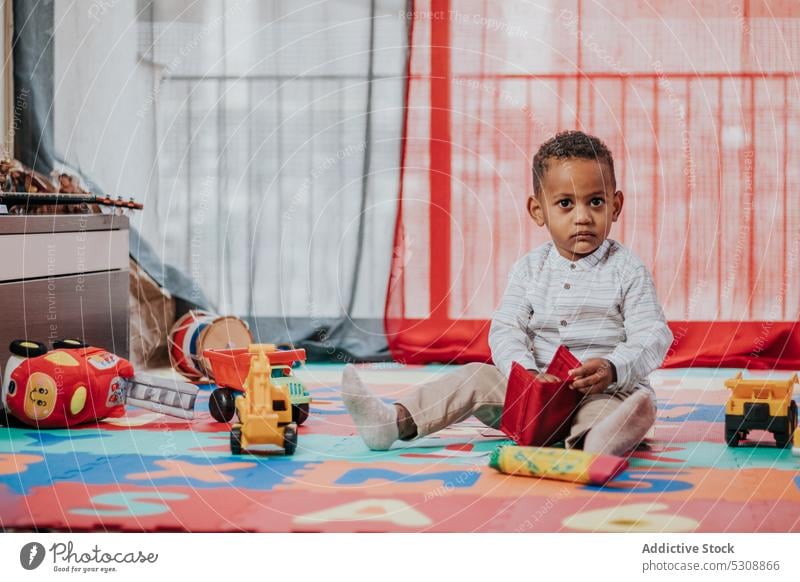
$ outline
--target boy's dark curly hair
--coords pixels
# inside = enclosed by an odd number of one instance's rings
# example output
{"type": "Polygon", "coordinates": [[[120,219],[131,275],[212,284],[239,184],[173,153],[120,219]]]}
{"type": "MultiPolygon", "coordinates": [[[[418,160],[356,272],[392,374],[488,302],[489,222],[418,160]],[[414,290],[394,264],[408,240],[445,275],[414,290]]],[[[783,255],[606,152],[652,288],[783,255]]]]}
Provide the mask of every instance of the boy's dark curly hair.
{"type": "Polygon", "coordinates": [[[544,175],[548,168],[548,161],[553,158],[561,160],[575,158],[601,161],[606,163],[611,173],[612,184],[616,185],[613,157],[607,146],[597,137],[575,130],[558,132],[554,137],[542,144],[534,157],[532,167],[534,192],[537,196],[542,193],[544,175]]]}

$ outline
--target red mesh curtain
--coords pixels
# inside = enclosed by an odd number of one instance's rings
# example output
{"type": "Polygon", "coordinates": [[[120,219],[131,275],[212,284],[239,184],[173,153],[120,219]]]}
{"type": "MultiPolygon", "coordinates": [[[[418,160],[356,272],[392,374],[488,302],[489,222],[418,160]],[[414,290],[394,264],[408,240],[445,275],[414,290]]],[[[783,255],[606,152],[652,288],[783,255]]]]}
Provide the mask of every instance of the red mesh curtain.
{"type": "Polygon", "coordinates": [[[548,238],[525,214],[525,200],[531,192],[530,165],[537,146],[557,131],[576,128],[600,136],[615,153],[618,185],[626,194],[625,209],[611,236],[634,250],[652,270],[675,337],[666,366],[800,367],[800,338],[795,326],[800,302],[800,84],[794,72],[800,59],[800,4],[792,0],[742,0],[727,2],[708,0],[492,2],[485,0],[429,0],[415,2],[411,20],[412,49],[409,61],[401,201],[386,309],[386,329],[393,357],[407,363],[489,361],[488,322],[501,297],[511,265],[519,257],[548,238]]]}

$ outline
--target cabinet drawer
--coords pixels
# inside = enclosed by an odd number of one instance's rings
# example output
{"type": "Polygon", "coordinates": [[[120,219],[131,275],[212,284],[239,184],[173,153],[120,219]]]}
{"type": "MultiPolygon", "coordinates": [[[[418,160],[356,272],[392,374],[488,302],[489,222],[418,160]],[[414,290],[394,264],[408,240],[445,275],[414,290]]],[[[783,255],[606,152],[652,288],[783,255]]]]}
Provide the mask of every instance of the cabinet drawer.
{"type": "Polygon", "coordinates": [[[128,230],[114,230],[112,231],[90,231],[8,234],[0,235],[0,281],[10,281],[124,269],[128,268],[128,230]]]}

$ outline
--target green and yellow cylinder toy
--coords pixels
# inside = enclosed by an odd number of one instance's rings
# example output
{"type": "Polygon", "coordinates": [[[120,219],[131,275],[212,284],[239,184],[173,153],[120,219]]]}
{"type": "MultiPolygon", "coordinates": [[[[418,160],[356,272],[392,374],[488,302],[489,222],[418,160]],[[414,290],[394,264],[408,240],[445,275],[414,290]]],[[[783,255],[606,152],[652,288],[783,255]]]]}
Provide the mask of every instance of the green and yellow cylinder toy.
{"type": "Polygon", "coordinates": [[[590,453],[579,450],[509,445],[505,445],[497,448],[491,455],[489,466],[503,473],[561,480],[596,485],[602,485],[617,476],[629,466],[627,460],[620,457],[590,453]]]}

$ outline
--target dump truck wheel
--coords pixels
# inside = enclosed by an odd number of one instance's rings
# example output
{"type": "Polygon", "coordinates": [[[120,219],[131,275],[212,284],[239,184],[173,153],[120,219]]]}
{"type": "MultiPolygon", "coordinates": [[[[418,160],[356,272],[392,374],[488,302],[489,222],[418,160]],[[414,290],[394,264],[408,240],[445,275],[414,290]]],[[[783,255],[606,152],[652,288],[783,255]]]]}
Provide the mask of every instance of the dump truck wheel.
{"type": "Polygon", "coordinates": [[[231,453],[234,455],[239,455],[242,453],[241,438],[241,428],[238,424],[231,428],[230,437],[230,443],[231,453]]]}
{"type": "Polygon", "coordinates": [[[741,433],[736,430],[726,430],[726,441],[729,447],[738,447],[739,443],[741,439],[741,433]]]}
{"type": "Polygon", "coordinates": [[[783,420],[784,430],[773,431],[773,436],[774,436],[777,448],[786,448],[791,442],[793,434],[797,424],[797,408],[796,403],[792,401],[786,416],[783,420]]]}
{"type": "Polygon", "coordinates": [[[284,432],[284,449],[285,455],[289,456],[294,454],[297,446],[297,431],[296,426],[293,422],[285,427],[284,432]]]}
{"type": "Polygon", "coordinates": [[[779,448],[786,448],[791,441],[790,437],[783,433],[773,433],[775,439],[776,447],[779,448]]]}
{"type": "Polygon", "coordinates": [[[235,411],[235,396],[232,389],[228,388],[217,388],[212,393],[209,400],[209,411],[212,417],[219,422],[228,422],[233,418],[235,411]]]}
{"type": "Polygon", "coordinates": [[[309,416],[310,406],[307,402],[302,404],[292,405],[292,421],[298,425],[302,425],[306,421],[309,416]]]}

